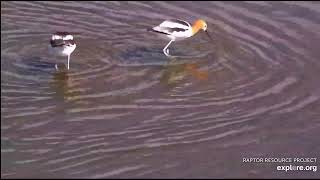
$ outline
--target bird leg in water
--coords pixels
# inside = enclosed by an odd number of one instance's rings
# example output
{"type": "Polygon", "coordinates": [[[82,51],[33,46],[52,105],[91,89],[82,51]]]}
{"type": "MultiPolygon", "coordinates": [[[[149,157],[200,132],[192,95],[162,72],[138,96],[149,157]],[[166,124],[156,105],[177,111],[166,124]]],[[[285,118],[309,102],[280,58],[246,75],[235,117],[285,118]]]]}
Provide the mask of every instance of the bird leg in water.
{"type": "Polygon", "coordinates": [[[169,53],[169,48],[168,50],[169,45],[175,40],[171,40],[165,47],[163,50],[163,51],[166,56],[170,56],[169,53]]]}
{"type": "Polygon", "coordinates": [[[69,71],[70,63],[70,55],[68,55],[68,61],[67,68],[69,71]]]}

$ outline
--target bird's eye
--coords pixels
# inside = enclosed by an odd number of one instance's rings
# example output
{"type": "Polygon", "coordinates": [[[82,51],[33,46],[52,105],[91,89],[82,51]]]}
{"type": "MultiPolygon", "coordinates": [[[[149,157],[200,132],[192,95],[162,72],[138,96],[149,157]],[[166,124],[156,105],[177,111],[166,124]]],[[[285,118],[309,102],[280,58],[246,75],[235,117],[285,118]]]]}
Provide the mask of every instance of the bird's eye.
{"type": "Polygon", "coordinates": [[[205,24],[203,29],[206,30],[207,29],[207,25],[205,24]]]}

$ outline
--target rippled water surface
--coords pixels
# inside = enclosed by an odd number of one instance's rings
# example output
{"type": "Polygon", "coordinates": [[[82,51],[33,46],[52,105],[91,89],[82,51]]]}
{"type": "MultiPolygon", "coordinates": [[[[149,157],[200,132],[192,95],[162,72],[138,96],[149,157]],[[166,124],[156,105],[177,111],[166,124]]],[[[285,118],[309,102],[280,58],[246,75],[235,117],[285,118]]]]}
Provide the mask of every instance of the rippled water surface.
{"type": "Polygon", "coordinates": [[[320,4],[316,2],[129,2],[7,2],[1,1],[1,178],[49,178],[112,178],[193,178],[227,178],[320,177],[316,172],[286,172],[276,171],[276,166],[282,163],[242,163],[242,157],[319,157],[320,147],[319,135],[320,129],[320,4]],[[210,41],[203,31],[188,40],[175,43],[170,48],[170,53],[183,56],[169,60],[162,52],[162,48],[168,43],[146,30],[170,18],[177,18],[192,22],[200,17],[208,22],[208,30],[215,41],[210,41]],[[77,48],[71,56],[71,71],[55,71],[55,63],[66,63],[66,58],[50,56],[47,48],[52,33],[57,31],[68,31],[74,34],[77,48]]]}

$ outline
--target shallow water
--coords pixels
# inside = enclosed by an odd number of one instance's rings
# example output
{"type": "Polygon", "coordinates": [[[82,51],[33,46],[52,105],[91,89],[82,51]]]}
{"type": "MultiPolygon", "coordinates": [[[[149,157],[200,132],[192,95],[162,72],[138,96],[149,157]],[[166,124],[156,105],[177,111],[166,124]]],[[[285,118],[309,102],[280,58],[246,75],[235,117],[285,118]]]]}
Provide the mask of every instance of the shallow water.
{"type": "Polygon", "coordinates": [[[1,178],[84,178],[229,178],[262,178],[319,177],[318,173],[310,171],[277,171],[276,166],[284,163],[242,163],[242,157],[320,157],[319,127],[320,111],[320,73],[320,4],[316,2],[129,2],[5,2],[1,1],[1,178]],[[145,30],[168,18],[177,18],[192,22],[198,18],[207,20],[209,33],[215,38],[213,42],[202,32],[187,40],[171,44],[170,53],[183,56],[169,60],[161,51],[167,42],[145,30]],[[67,59],[50,56],[47,48],[51,33],[57,31],[68,31],[74,34],[77,48],[71,56],[70,71],[55,71],[55,63],[66,63],[67,59]]]}

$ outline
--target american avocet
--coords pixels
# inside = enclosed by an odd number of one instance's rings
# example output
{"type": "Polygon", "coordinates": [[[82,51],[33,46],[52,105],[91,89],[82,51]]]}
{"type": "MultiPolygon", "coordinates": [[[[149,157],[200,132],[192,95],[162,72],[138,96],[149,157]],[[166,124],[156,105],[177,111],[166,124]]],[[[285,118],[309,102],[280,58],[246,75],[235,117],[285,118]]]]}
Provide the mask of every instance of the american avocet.
{"type": "Polygon", "coordinates": [[[170,42],[164,47],[163,51],[166,56],[170,56],[168,47],[172,42],[181,40],[185,39],[194,35],[200,30],[207,32],[207,34],[210,38],[212,41],[212,39],[206,30],[207,30],[207,24],[204,20],[200,19],[196,20],[192,26],[187,22],[182,20],[176,19],[169,19],[171,20],[166,20],[161,23],[161,24],[157,26],[152,28],[152,31],[161,34],[165,37],[170,39],[170,42]]]}
{"type": "MultiPolygon", "coordinates": [[[[68,60],[67,69],[71,68],[70,67],[70,57],[71,53],[75,50],[76,46],[76,44],[73,39],[73,37],[70,33],[64,32],[57,32],[53,34],[50,41],[50,44],[49,48],[50,52],[54,54],[54,55],[63,56],[68,56],[68,60]]],[[[55,66],[56,70],[57,68],[57,63],[55,66]]]]}

